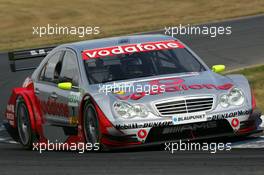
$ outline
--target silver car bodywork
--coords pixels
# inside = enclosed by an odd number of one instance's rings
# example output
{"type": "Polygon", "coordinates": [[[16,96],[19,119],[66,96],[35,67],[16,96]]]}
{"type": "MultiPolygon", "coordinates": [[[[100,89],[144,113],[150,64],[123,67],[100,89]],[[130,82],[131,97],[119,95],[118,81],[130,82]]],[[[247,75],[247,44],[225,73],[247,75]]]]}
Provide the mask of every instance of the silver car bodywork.
{"type": "MultiPolygon", "coordinates": [[[[116,81],[115,83],[126,83],[132,86],[140,85],[144,85],[154,80],[165,80],[169,79],[182,80],[181,84],[185,84],[188,88],[156,95],[148,95],[136,100],[129,98],[123,100],[120,94],[100,92],[101,88],[107,85],[111,86],[114,82],[99,84],[90,84],[86,74],[81,53],[87,49],[101,48],[120,45],[120,40],[129,40],[130,43],[139,43],[169,40],[175,40],[175,38],[162,35],[141,35],[137,36],[129,36],[80,42],[71,44],[67,44],[57,47],[50,52],[35,71],[31,77],[34,82],[35,91],[41,90],[47,92],[40,98],[47,98],[54,90],[62,97],[60,102],[68,104],[68,97],[73,94],[79,100],[73,105],[69,105],[69,110],[75,109],[76,113],[74,115],[78,115],[79,108],[84,96],[88,94],[92,97],[98,106],[103,112],[109,121],[113,124],[114,128],[108,128],[109,132],[114,136],[120,136],[120,131],[125,135],[131,136],[134,140],[142,143],[146,142],[165,141],[162,139],[150,139],[148,136],[153,128],[164,128],[159,134],[152,134],[152,137],[159,137],[163,134],[169,134],[182,133],[188,130],[193,132],[197,129],[216,129],[216,125],[215,121],[221,120],[225,120],[233,132],[228,133],[234,134],[245,121],[251,120],[252,116],[252,99],[251,90],[247,79],[241,75],[228,75],[226,76],[215,73],[209,69],[203,61],[191,50],[187,46],[183,44],[188,51],[204,66],[206,70],[202,72],[198,72],[174,74],[155,76],[116,81]],[[61,50],[69,50],[76,54],[79,71],[79,82],[78,91],[73,92],[61,90],[49,84],[43,84],[38,78],[44,65],[49,59],[52,54],[61,50]],[[116,101],[125,101],[130,104],[141,104],[145,106],[149,112],[148,116],[144,118],[138,117],[130,119],[124,119],[119,117],[114,110],[113,106],[116,101]],[[233,87],[237,87],[242,90],[245,97],[245,102],[240,106],[232,106],[224,108],[219,105],[221,95],[228,93],[233,87]],[[166,108],[166,104],[174,103],[183,102],[186,110],[181,113],[162,113],[162,109],[166,108]],[[192,100],[200,105],[201,110],[192,112],[191,108],[192,100]],[[239,121],[240,126],[232,125],[232,121],[236,117],[239,121]],[[216,88],[227,84],[231,84],[232,88],[220,88],[216,88]],[[179,117],[187,120],[183,122],[175,121],[179,117]],[[209,100],[210,103],[204,108],[203,103],[209,100]],[[177,126],[172,129],[171,126],[177,126]],[[209,85],[214,85],[215,87],[209,85]]],[[[48,116],[50,121],[64,125],[74,125],[69,123],[69,119],[55,116],[48,116]]],[[[222,134],[207,133],[212,137],[217,136],[222,134]]],[[[129,92],[124,95],[129,96],[129,92]]]]}

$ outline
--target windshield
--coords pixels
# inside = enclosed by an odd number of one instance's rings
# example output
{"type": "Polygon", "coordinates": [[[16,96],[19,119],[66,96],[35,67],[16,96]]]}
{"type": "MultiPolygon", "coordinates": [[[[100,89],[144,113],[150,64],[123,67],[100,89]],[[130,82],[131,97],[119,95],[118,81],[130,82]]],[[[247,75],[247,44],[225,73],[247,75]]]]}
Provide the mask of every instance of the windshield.
{"type": "Polygon", "coordinates": [[[183,48],[175,48],[177,49],[163,50],[159,50],[144,52],[139,52],[123,54],[114,55],[92,59],[84,60],[86,72],[89,80],[91,84],[103,83],[108,82],[120,80],[124,80],[142,77],[154,76],[159,75],[179,73],[198,72],[205,71],[205,69],[202,65],[187,49],[183,48]]]}

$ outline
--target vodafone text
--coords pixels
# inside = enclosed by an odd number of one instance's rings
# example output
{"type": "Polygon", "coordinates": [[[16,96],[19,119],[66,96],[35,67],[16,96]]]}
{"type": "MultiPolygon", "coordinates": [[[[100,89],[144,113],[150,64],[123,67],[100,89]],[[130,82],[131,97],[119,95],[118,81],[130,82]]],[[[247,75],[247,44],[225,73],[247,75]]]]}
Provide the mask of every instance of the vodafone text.
{"type": "Polygon", "coordinates": [[[84,60],[90,59],[103,57],[116,55],[121,54],[126,54],[138,52],[144,52],[158,50],[174,49],[179,48],[184,48],[184,46],[178,41],[173,40],[169,40],[167,41],[151,42],[135,44],[124,45],[111,47],[101,48],[94,49],[88,50],[84,50],[82,53],[82,55],[84,60]]]}

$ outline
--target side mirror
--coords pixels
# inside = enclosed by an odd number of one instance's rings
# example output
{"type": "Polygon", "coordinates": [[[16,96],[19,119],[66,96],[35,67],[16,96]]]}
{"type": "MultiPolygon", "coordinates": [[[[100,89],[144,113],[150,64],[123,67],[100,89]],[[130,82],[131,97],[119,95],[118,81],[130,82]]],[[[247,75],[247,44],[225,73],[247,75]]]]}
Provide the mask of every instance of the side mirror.
{"type": "Polygon", "coordinates": [[[63,90],[71,90],[72,88],[72,83],[70,82],[61,82],[63,83],[58,83],[58,88],[62,89],[63,90]]]}
{"type": "Polygon", "coordinates": [[[216,65],[212,66],[212,71],[216,73],[220,73],[224,71],[225,71],[225,65],[216,65]]]}

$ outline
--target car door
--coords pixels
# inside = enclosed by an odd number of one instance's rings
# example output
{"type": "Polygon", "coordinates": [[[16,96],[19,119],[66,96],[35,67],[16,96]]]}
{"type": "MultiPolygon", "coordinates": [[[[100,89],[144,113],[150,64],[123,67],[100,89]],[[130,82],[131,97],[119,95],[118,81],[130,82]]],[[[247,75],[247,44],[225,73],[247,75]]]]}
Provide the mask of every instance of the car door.
{"type": "Polygon", "coordinates": [[[66,141],[69,135],[76,135],[77,133],[78,116],[79,110],[79,104],[81,100],[79,89],[79,68],[76,53],[70,50],[66,49],[65,50],[59,51],[52,55],[42,69],[39,76],[39,80],[35,84],[35,93],[39,100],[42,111],[44,121],[43,126],[43,131],[45,136],[49,141],[62,143],[66,141]],[[59,83],[66,83],[64,82],[71,83],[73,88],[67,90],[58,88],[59,83]]]}
{"type": "Polygon", "coordinates": [[[34,86],[35,94],[39,100],[42,113],[43,117],[43,131],[44,135],[48,140],[53,141],[59,141],[64,142],[67,137],[64,130],[63,126],[67,125],[67,118],[69,114],[67,103],[63,103],[58,97],[58,90],[59,76],[61,71],[62,65],[62,59],[65,52],[64,50],[60,50],[51,55],[47,62],[44,65],[40,72],[39,76],[38,81],[35,82],[34,86]]]}
{"type": "Polygon", "coordinates": [[[61,88],[57,88],[56,92],[57,98],[57,102],[61,104],[63,104],[63,112],[69,116],[65,115],[60,116],[60,118],[64,118],[60,121],[62,121],[61,125],[68,126],[68,130],[72,129],[72,131],[74,126],[77,129],[80,101],[81,103],[81,94],[79,91],[79,84],[80,76],[78,63],[77,58],[77,56],[75,52],[69,49],[67,49],[63,57],[62,66],[59,78],[59,82],[62,83],[70,83],[72,84],[72,88],[67,90],[61,88]]]}
{"type": "Polygon", "coordinates": [[[57,84],[59,76],[63,53],[63,51],[58,51],[53,54],[44,65],[41,71],[39,76],[39,80],[34,84],[34,88],[35,94],[38,98],[42,112],[44,121],[48,123],[51,117],[55,116],[54,106],[51,104],[56,103],[56,98],[57,84]]]}

